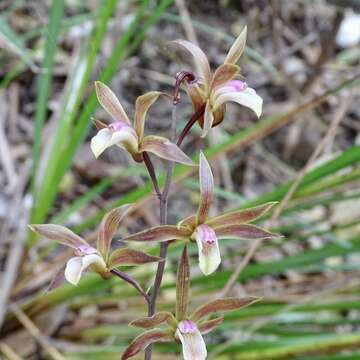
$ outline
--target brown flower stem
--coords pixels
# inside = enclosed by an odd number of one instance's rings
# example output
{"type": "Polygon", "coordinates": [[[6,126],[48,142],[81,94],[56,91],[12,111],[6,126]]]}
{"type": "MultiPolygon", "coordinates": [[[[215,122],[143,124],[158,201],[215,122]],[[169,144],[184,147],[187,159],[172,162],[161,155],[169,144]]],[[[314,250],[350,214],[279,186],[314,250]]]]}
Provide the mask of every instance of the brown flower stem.
{"type": "Polygon", "coordinates": [[[192,127],[200,117],[204,114],[206,105],[204,104],[198,111],[194,113],[180,134],[176,144],[179,146],[181,145],[184,139],[192,127]]]}
{"type": "Polygon", "coordinates": [[[115,268],[114,268],[110,270],[111,273],[125,281],[135,288],[144,298],[147,303],[149,304],[150,300],[149,296],[147,295],[138,282],[128,275],[126,273],[122,272],[115,268]]]}
{"type": "MultiPolygon", "coordinates": [[[[160,245],[160,252],[159,257],[164,260],[158,263],[158,265],[155,277],[153,289],[150,300],[148,308],[148,316],[154,315],[156,310],[156,302],[160,289],[163,277],[165,267],[166,263],[166,258],[169,242],[162,242],[160,245]]],[[[160,224],[163,225],[167,223],[167,216],[168,198],[171,186],[174,163],[170,161],[167,163],[165,184],[162,192],[159,197],[160,207],[160,224]]],[[[171,133],[171,140],[173,141],[176,136],[176,104],[174,103],[172,110],[171,133]]],[[[151,345],[146,348],[145,353],[145,360],[151,360],[152,356],[152,347],[151,345]]]]}
{"type": "Polygon", "coordinates": [[[147,152],[142,152],[144,163],[147,169],[151,180],[153,184],[154,189],[160,201],[162,195],[156,176],[155,172],[154,167],[150,158],[147,152]]]}

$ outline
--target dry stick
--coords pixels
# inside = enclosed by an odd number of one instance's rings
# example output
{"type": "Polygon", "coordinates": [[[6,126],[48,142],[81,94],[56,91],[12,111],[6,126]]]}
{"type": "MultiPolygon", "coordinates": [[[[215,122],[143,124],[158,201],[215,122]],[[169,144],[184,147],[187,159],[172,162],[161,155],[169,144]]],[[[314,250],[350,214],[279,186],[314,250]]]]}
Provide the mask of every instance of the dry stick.
{"type": "Polygon", "coordinates": [[[44,349],[52,359],[57,360],[65,360],[65,359],[58,350],[49,344],[47,337],[43,335],[39,329],[21,309],[15,305],[11,305],[11,309],[13,313],[19,321],[30,334],[44,349]]]}
{"type": "Polygon", "coordinates": [[[14,225],[15,213],[17,217],[17,230],[13,237],[7,259],[3,277],[0,288],[0,329],[2,327],[6,311],[6,306],[9,300],[13,286],[17,278],[23,252],[24,243],[26,239],[26,231],[31,205],[31,198],[27,195],[22,199],[20,199],[29,177],[30,163],[28,162],[23,165],[23,176],[17,183],[17,192],[13,198],[13,203],[9,212],[9,214],[3,227],[0,231],[0,245],[2,237],[4,239],[10,237],[10,228],[14,225]]]}
{"type": "Polygon", "coordinates": [[[0,118],[0,162],[2,163],[4,172],[6,176],[8,184],[8,191],[11,192],[13,191],[16,185],[18,178],[18,174],[16,173],[14,160],[13,159],[12,153],[7,137],[5,133],[4,124],[4,118],[6,115],[6,110],[4,114],[4,108],[6,109],[3,99],[0,96],[0,100],[2,107],[2,114],[0,118]]]}
{"type": "Polygon", "coordinates": [[[186,34],[187,39],[194,44],[198,45],[198,42],[195,30],[194,29],[190,15],[186,5],[185,0],[175,0],[176,5],[178,8],[183,27],[186,34]]]}
{"type": "MultiPolygon", "coordinates": [[[[289,190],[279,205],[275,210],[270,220],[270,227],[272,227],[274,223],[279,217],[296,191],[306,173],[323,150],[328,142],[334,135],[352,100],[352,96],[348,96],[343,102],[336,112],[329,128],[325,135],[312,154],[305,165],[298,174],[289,190]]],[[[253,242],[245,256],[233,273],[225,285],[219,296],[220,297],[226,296],[236,282],[241,273],[247,265],[254,255],[258,247],[262,244],[262,240],[259,239],[253,242]]]]}

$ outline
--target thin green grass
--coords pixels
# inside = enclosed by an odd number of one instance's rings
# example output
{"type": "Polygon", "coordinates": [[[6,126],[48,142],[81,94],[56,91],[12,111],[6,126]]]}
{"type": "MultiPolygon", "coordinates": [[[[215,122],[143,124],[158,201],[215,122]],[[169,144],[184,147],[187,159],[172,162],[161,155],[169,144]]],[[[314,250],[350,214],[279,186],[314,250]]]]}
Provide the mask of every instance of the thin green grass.
{"type": "MultiPolygon", "coordinates": [[[[53,202],[56,197],[61,180],[71,164],[76,151],[79,145],[84,141],[91,122],[91,115],[94,111],[97,105],[96,97],[94,91],[87,100],[80,114],[77,118],[77,122],[72,126],[75,120],[80,100],[84,91],[88,84],[88,80],[93,62],[105,33],[107,23],[113,10],[109,4],[115,6],[114,2],[104,2],[98,26],[94,31],[92,39],[90,41],[91,46],[87,58],[86,70],[81,79],[77,79],[76,85],[82,83],[76,89],[72,88],[68,93],[72,100],[70,103],[74,102],[74,106],[69,106],[69,102],[66,102],[66,109],[62,119],[60,121],[59,130],[56,136],[55,144],[43,178],[42,191],[32,214],[32,222],[39,223],[45,220],[53,202]]],[[[149,27],[153,25],[159,18],[162,12],[171,4],[172,0],[163,0],[153,11],[149,17],[145,21],[143,26],[139,26],[148,6],[149,1],[144,1],[138,10],[132,23],[124,34],[117,43],[111,56],[104,67],[99,79],[105,82],[109,82],[121,64],[122,60],[136,49],[144,38],[149,27]]]]}
{"type": "Polygon", "coordinates": [[[33,194],[36,202],[36,187],[34,183],[35,182],[41,150],[43,125],[48,114],[48,101],[51,88],[51,84],[54,64],[57,47],[57,41],[61,26],[61,21],[63,16],[65,4],[63,0],[53,0],[47,27],[46,36],[46,42],[41,70],[37,78],[37,83],[36,90],[37,95],[35,117],[35,127],[33,149],[32,183],[33,194]]]}

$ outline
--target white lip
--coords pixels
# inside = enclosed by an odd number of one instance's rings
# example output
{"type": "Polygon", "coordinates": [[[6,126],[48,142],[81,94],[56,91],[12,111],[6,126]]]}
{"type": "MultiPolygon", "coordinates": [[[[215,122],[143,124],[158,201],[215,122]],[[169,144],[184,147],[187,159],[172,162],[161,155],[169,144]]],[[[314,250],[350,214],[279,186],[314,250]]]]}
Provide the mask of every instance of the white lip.
{"type": "Polygon", "coordinates": [[[206,345],[200,332],[197,327],[193,332],[189,333],[183,333],[177,328],[176,335],[180,340],[182,344],[182,348],[183,356],[184,360],[205,360],[207,356],[207,352],[206,345]]]}
{"type": "Polygon", "coordinates": [[[79,257],[73,257],[69,259],[66,265],[65,272],[64,274],[67,281],[73,285],[77,285],[80,280],[83,271],[87,269],[91,265],[96,265],[101,268],[106,269],[106,265],[103,259],[100,255],[96,254],[92,254],[79,257]]]}
{"type": "Polygon", "coordinates": [[[95,157],[99,157],[101,153],[105,151],[109,147],[115,145],[119,145],[126,148],[128,147],[133,149],[137,149],[138,145],[137,137],[134,133],[134,131],[131,127],[127,127],[122,129],[118,131],[113,131],[107,128],[101,129],[91,140],[91,149],[95,156],[95,157]]]}

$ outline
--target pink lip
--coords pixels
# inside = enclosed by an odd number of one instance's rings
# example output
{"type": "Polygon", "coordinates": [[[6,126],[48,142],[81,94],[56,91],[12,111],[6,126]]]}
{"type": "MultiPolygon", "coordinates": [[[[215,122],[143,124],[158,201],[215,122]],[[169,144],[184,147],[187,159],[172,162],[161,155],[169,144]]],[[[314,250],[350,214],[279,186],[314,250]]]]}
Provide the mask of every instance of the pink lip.
{"type": "Polygon", "coordinates": [[[242,91],[246,90],[248,86],[246,82],[239,80],[232,80],[228,82],[227,85],[231,87],[236,91],[242,91]]]}
{"type": "Polygon", "coordinates": [[[119,121],[118,122],[112,123],[109,125],[108,124],[108,129],[112,131],[119,131],[125,127],[128,127],[128,125],[123,122],[119,121]]]}
{"type": "Polygon", "coordinates": [[[196,230],[202,242],[207,244],[210,245],[214,244],[216,241],[216,235],[213,229],[207,225],[203,224],[201,225],[199,225],[196,230]]]}
{"type": "Polygon", "coordinates": [[[75,249],[74,254],[77,256],[83,256],[92,254],[97,253],[97,250],[94,248],[88,245],[81,245],[75,249]]]}
{"type": "Polygon", "coordinates": [[[183,320],[178,324],[178,328],[181,333],[184,334],[192,333],[196,331],[197,329],[197,327],[195,323],[189,320],[183,320]]]}

